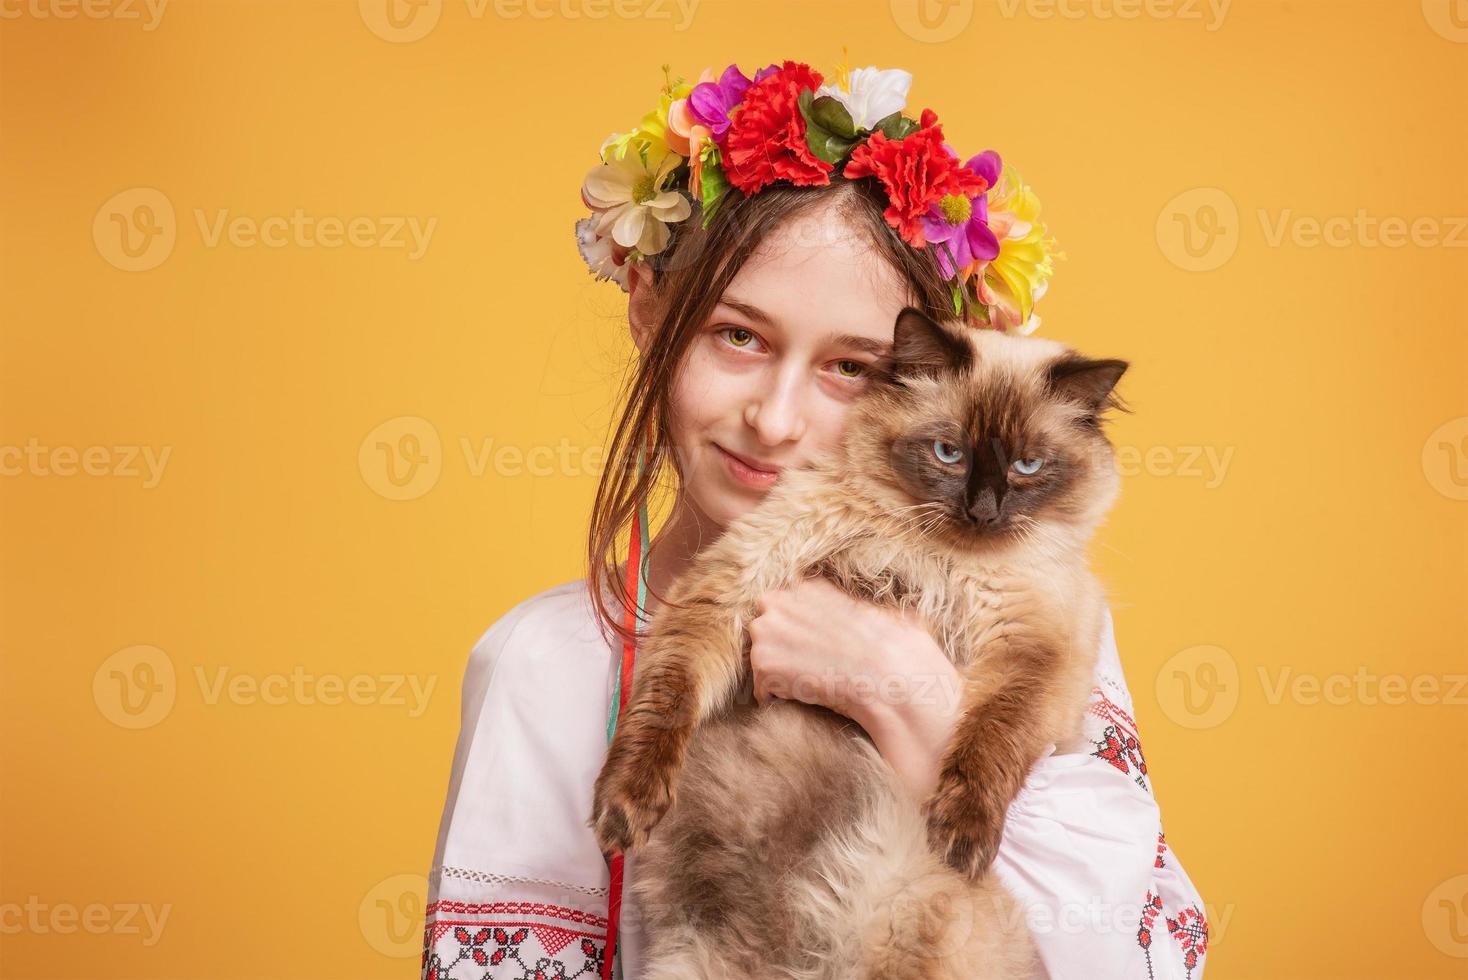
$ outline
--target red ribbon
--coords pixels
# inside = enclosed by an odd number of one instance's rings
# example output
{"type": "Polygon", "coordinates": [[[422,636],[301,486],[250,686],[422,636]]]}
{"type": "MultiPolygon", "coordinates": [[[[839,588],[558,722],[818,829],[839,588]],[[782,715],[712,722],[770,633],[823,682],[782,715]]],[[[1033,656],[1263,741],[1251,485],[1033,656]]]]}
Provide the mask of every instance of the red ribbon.
{"type": "MultiPolygon", "coordinates": [[[[627,588],[629,600],[626,612],[625,624],[630,635],[623,643],[623,648],[617,717],[620,718],[628,700],[635,658],[635,640],[637,625],[638,572],[641,561],[639,528],[635,517],[630,540],[627,567],[627,588]]],[[[609,860],[610,873],[607,938],[601,972],[601,980],[611,980],[614,960],[616,952],[621,909],[624,861],[623,853],[614,851],[609,860]]]]}

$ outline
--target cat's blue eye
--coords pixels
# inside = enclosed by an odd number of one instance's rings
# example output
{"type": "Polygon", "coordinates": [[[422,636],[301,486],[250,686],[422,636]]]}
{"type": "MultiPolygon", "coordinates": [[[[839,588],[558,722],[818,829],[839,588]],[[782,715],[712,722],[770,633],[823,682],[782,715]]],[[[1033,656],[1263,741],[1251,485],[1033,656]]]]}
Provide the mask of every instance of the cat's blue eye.
{"type": "Polygon", "coordinates": [[[936,457],[943,463],[952,464],[960,461],[963,454],[961,448],[940,440],[934,440],[933,449],[936,457]]]}
{"type": "Polygon", "coordinates": [[[1038,458],[1033,458],[1018,460],[1012,464],[1012,468],[1018,473],[1022,475],[1032,475],[1040,470],[1045,460],[1038,458]]]}

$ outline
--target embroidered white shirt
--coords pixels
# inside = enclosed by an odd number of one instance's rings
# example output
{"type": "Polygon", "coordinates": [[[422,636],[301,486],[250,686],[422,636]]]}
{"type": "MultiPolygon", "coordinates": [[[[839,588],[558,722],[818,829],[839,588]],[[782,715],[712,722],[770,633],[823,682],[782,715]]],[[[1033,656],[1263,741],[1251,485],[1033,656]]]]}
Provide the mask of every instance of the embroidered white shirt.
{"type": "MultiPolygon", "coordinates": [[[[597,628],[584,578],[546,590],[519,603],[490,627],[473,648],[463,679],[461,726],[429,880],[423,965],[427,980],[510,980],[598,976],[606,943],[609,870],[588,825],[593,784],[606,756],[607,711],[621,660],[597,628]]],[[[1164,836],[1107,610],[1093,694],[1083,735],[1052,750],[1037,763],[1009,811],[994,869],[1023,905],[1044,969],[1037,977],[1148,980],[1201,979],[1208,941],[1203,902],[1164,836]]],[[[644,938],[632,894],[625,889],[619,940],[624,980],[639,978],[644,938]]],[[[635,851],[624,860],[628,880],[637,874],[635,851]]]]}

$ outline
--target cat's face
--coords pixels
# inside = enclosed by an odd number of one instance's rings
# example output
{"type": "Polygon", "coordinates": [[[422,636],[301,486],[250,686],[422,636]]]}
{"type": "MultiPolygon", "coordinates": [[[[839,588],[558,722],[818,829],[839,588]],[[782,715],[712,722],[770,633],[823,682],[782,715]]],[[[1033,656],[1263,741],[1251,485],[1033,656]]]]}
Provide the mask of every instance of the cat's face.
{"type": "Polygon", "coordinates": [[[1102,413],[1120,404],[1112,390],[1128,365],[1120,360],[1091,360],[1054,341],[936,323],[910,307],[898,316],[889,375],[862,403],[849,446],[854,467],[888,494],[894,506],[908,507],[916,526],[970,543],[1043,534],[1046,528],[1064,525],[1083,532],[1091,530],[1116,498],[1119,483],[1110,445],[1101,428],[1102,413]]]}

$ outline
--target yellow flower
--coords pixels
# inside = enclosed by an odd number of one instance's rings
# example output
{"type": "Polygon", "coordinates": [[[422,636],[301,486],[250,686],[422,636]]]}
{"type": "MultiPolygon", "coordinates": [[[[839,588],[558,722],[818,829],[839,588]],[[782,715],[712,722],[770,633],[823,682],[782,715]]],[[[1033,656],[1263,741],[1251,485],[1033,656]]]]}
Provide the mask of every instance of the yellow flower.
{"type": "MultiPolygon", "coordinates": [[[[614,160],[607,155],[610,148],[616,159],[622,159],[630,145],[642,144],[648,146],[650,155],[655,151],[658,157],[669,151],[684,157],[690,156],[689,139],[692,121],[686,107],[686,101],[694,86],[681,81],[675,83],[669,80],[660,96],[658,107],[643,117],[638,127],[631,132],[610,138],[602,147],[602,160],[610,164],[614,160]]],[[[704,74],[710,76],[711,81],[711,74],[707,69],[704,74]]]]}
{"type": "Polygon", "coordinates": [[[1006,165],[995,188],[989,192],[989,226],[1001,243],[999,255],[988,263],[973,268],[979,275],[979,297],[990,309],[990,324],[1002,330],[1014,329],[1023,334],[1033,333],[1041,321],[1033,312],[1035,302],[1043,296],[1053,272],[1053,258],[1064,256],[1053,253],[1054,239],[1046,237],[1046,227],[1040,216],[1040,203],[1033,191],[1010,166],[1006,165]]]}

